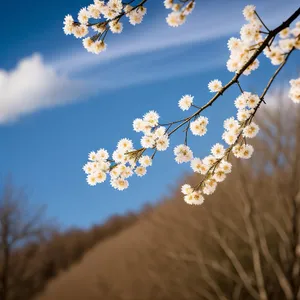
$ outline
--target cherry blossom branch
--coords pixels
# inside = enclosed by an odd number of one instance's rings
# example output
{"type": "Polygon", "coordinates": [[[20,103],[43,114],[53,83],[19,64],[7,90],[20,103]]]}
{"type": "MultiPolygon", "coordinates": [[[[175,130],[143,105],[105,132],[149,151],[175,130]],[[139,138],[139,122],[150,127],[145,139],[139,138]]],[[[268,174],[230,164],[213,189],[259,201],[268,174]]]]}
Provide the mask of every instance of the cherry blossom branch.
{"type": "MultiPolygon", "coordinates": [[[[256,136],[259,130],[253,119],[273,81],[286,63],[291,53],[296,49],[300,49],[300,21],[292,30],[288,29],[300,14],[300,7],[285,21],[273,30],[269,30],[257,13],[254,6],[249,5],[242,11],[248,23],[242,26],[240,34],[241,38],[229,38],[228,47],[231,53],[227,65],[228,70],[236,73],[233,77],[224,87],[219,80],[213,80],[208,84],[209,90],[215,94],[205,105],[199,106],[193,103],[194,97],[190,95],[183,96],[178,103],[181,110],[196,109],[189,117],[163,124],[158,121],[160,117],[156,111],[147,112],[142,118],[135,119],[133,123],[134,131],[143,133],[141,140],[141,148],[135,149],[131,140],[124,138],[119,141],[116,149],[112,154],[112,159],[109,159],[109,154],[105,149],[101,149],[97,152],[90,152],[89,161],[83,168],[87,176],[87,181],[91,186],[105,181],[108,173],[111,178],[110,182],[113,187],[119,190],[125,190],[129,184],[127,178],[135,174],[140,177],[145,175],[157,152],[165,151],[169,146],[171,136],[181,128],[184,133],[184,143],[174,148],[175,160],[178,164],[189,162],[194,172],[204,175],[203,179],[195,187],[185,184],[182,188],[184,199],[188,204],[201,204],[204,200],[203,194],[210,195],[215,191],[218,183],[223,181],[231,171],[232,165],[228,162],[231,152],[236,157],[246,159],[250,158],[254,150],[252,146],[248,144],[248,139],[256,136]],[[235,105],[238,110],[236,119],[232,117],[224,121],[225,132],[221,138],[230,146],[226,148],[219,143],[215,144],[211,150],[212,155],[209,155],[202,160],[194,155],[188,144],[189,129],[195,136],[202,136],[206,134],[207,130],[208,119],[200,114],[215,102],[235,83],[241,94],[235,101],[235,105]],[[239,80],[242,75],[248,75],[259,66],[258,56],[263,52],[273,65],[280,65],[269,81],[261,96],[244,91],[239,80]],[[268,30],[265,37],[262,36],[262,25],[268,30]],[[146,155],[147,150],[152,151],[152,156],[146,155]],[[275,40],[279,34],[280,38],[275,40]]],[[[171,0],[164,0],[165,7],[174,10],[170,15],[185,16],[183,12],[186,8],[193,9],[195,1],[181,1],[185,6],[177,5],[171,0]]],[[[292,88],[289,95],[294,102],[300,102],[300,80],[291,80],[292,88]]],[[[109,0],[107,4],[117,2],[121,0],[109,0]]]]}
{"type": "MultiPolygon", "coordinates": [[[[123,25],[120,20],[125,16],[128,16],[129,22],[133,25],[140,24],[142,21],[144,16],[147,12],[147,10],[144,6],[148,0],[132,0],[128,2],[124,2],[121,0],[94,0],[94,4],[89,5],[87,8],[82,8],[78,14],[78,21],[75,21],[71,15],[67,15],[64,20],[64,25],[63,29],[66,35],[73,35],[77,38],[84,38],[82,42],[87,51],[96,54],[103,52],[107,46],[105,42],[105,39],[109,31],[115,34],[120,34],[123,30],[123,25]],[[87,36],[90,28],[94,29],[97,33],[89,37],[87,36]],[[90,22],[89,19],[104,19],[97,22],[90,22]]],[[[178,1],[181,3],[175,3],[177,0],[165,0],[164,3],[165,7],[173,11],[167,16],[166,21],[170,26],[175,27],[182,25],[185,21],[187,16],[192,12],[195,6],[195,0],[190,0],[178,1]]]]}
{"type": "Polygon", "coordinates": [[[235,75],[223,88],[204,105],[193,114],[189,117],[187,118],[179,125],[169,133],[169,136],[174,132],[176,131],[193,118],[197,116],[203,111],[210,106],[228,89],[234,84],[238,84],[239,86],[239,79],[240,77],[243,73],[255,60],[263,51],[269,44],[270,40],[271,42],[273,38],[275,38],[278,33],[290,25],[300,14],[300,8],[299,8],[285,21],[279,26],[273,30],[269,32],[269,34],[261,45],[247,62],[235,75]]]}
{"type": "Polygon", "coordinates": [[[125,15],[129,18],[129,22],[133,25],[139,24],[142,22],[143,18],[147,11],[143,5],[149,0],[141,0],[134,6],[129,5],[133,3],[137,0],[130,1],[126,3],[119,0],[110,0],[105,3],[106,1],[94,0],[94,4],[89,5],[88,8],[82,8],[78,14],[78,21],[74,21],[73,17],[69,15],[66,16],[64,20],[64,26],[63,30],[67,36],[72,34],[77,38],[81,38],[85,37],[83,40],[83,46],[88,50],[86,51],[98,54],[106,49],[105,39],[109,30],[113,33],[117,34],[121,33],[123,29],[123,25],[120,21],[125,15]],[[89,32],[89,28],[93,28],[97,33],[91,36],[91,37],[86,37],[89,32]],[[105,20],[97,22],[90,22],[89,18],[98,19],[104,18],[105,20]]]}
{"type": "Polygon", "coordinates": [[[200,183],[193,188],[193,191],[197,191],[202,188],[205,183],[214,173],[217,168],[221,162],[225,160],[227,161],[230,154],[233,149],[239,144],[243,145],[243,143],[247,144],[245,140],[243,140],[244,129],[251,124],[253,119],[259,108],[262,102],[264,102],[264,98],[271,86],[275,79],[278,75],[284,66],[287,62],[290,56],[295,49],[294,46],[286,55],[283,62],[281,64],[274,73],[272,77],[269,80],[264,90],[259,98],[260,99],[250,116],[240,125],[240,132],[237,137],[235,141],[231,146],[227,148],[223,156],[216,160],[208,170],[205,175],[205,176],[200,183]]]}

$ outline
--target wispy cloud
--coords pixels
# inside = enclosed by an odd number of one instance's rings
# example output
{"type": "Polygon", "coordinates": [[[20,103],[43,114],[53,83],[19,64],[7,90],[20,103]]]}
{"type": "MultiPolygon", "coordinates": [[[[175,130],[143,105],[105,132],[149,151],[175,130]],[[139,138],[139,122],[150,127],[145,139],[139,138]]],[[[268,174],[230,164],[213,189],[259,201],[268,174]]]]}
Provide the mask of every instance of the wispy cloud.
{"type": "Polygon", "coordinates": [[[89,82],[99,91],[116,90],[125,87],[160,81],[193,74],[198,73],[202,73],[221,66],[226,60],[225,55],[219,55],[212,59],[211,60],[208,54],[204,54],[200,57],[204,60],[195,64],[195,56],[187,57],[181,60],[175,60],[180,56],[173,51],[168,54],[168,58],[165,58],[165,52],[161,52],[160,55],[155,55],[156,62],[153,61],[153,57],[149,55],[144,55],[134,62],[130,61],[130,60],[120,66],[119,62],[112,63],[101,67],[101,71],[93,73],[93,79],[89,82]],[[99,81],[101,74],[105,74],[105,78],[99,81]],[[174,59],[170,59],[173,55],[174,59]],[[143,64],[139,63],[143,60],[143,64]]]}
{"type": "MultiPolygon", "coordinates": [[[[72,102],[81,100],[86,100],[93,95],[104,91],[115,90],[125,87],[163,80],[180,76],[189,75],[198,72],[203,72],[219,65],[225,58],[219,55],[218,59],[210,60],[206,59],[204,63],[196,64],[192,57],[178,62],[174,65],[173,60],[166,60],[166,52],[160,52],[155,57],[157,63],[153,65],[153,57],[149,55],[143,56],[140,59],[144,62],[141,66],[140,60],[134,61],[112,62],[111,64],[104,66],[99,70],[95,70],[91,75],[85,76],[85,80],[74,79],[65,74],[63,75],[51,66],[46,64],[40,54],[35,54],[20,61],[14,69],[10,71],[0,70],[0,124],[7,123],[18,120],[22,116],[44,109],[56,106],[65,105],[72,102]],[[163,73],[162,71],[161,64],[163,64],[163,73]],[[129,71],[132,76],[127,75],[129,71]],[[105,77],[101,76],[105,73],[105,77]]],[[[168,59],[178,57],[179,52],[175,50],[168,53],[168,59]]]]}
{"type": "Polygon", "coordinates": [[[13,121],[17,119],[21,116],[48,107],[60,105],[72,101],[76,101],[88,88],[88,83],[80,80],[73,80],[65,76],[59,74],[53,67],[46,65],[40,55],[35,54],[20,61],[14,69],[10,71],[0,70],[0,123],[4,123],[13,121]]]}

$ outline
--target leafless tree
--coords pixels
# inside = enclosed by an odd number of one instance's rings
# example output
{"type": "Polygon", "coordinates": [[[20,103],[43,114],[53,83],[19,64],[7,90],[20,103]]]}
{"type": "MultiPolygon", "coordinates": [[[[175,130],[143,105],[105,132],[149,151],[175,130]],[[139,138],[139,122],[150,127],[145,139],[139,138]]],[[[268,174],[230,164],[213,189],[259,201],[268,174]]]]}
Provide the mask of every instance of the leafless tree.
{"type": "Polygon", "coordinates": [[[0,201],[0,300],[7,300],[11,299],[14,292],[13,290],[17,290],[16,281],[20,281],[23,275],[27,270],[29,261],[24,258],[16,265],[17,257],[16,253],[19,248],[29,244],[31,242],[44,240],[50,231],[50,226],[47,226],[43,220],[44,216],[44,208],[39,208],[33,212],[28,205],[27,196],[23,189],[19,189],[14,186],[9,178],[5,182],[1,188],[0,201]]]}
{"type": "Polygon", "coordinates": [[[227,204],[220,207],[206,202],[204,208],[207,215],[205,224],[198,225],[206,236],[205,245],[193,253],[170,253],[171,257],[187,262],[199,264],[204,284],[202,288],[207,293],[213,295],[203,299],[257,299],[261,300],[276,299],[300,300],[300,110],[290,107],[283,110],[280,101],[286,101],[281,92],[274,97],[278,101],[276,106],[264,110],[260,125],[262,130],[260,138],[256,142],[257,153],[251,165],[237,162],[238,166],[230,184],[234,185],[234,189],[222,188],[216,197],[222,197],[227,204]],[[207,253],[211,239],[215,248],[222,250],[218,257],[209,257],[207,253]]]}

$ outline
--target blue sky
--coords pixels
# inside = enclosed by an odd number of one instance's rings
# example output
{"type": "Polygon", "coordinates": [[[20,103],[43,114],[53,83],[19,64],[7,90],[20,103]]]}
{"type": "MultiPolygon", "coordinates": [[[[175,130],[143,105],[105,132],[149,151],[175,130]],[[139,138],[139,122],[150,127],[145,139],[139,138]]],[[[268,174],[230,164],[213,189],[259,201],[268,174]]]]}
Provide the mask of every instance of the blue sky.
{"type": "MultiPolygon", "coordinates": [[[[108,35],[108,51],[98,56],[85,52],[79,41],[72,37],[63,35],[62,21],[67,12],[75,16],[79,9],[90,4],[89,0],[43,1],[31,0],[18,3],[17,9],[14,2],[8,1],[1,5],[0,17],[3,23],[8,25],[2,36],[0,47],[0,173],[1,179],[10,173],[18,185],[25,186],[34,204],[46,204],[48,216],[56,218],[63,227],[76,226],[86,227],[101,222],[112,214],[138,209],[148,202],[153,203],[167,196],[185,172],[189,172],[188,166],[178,166],[173,159],[172,148],[183,140],[183,134],[179,132],[172,141],[169,151],[159,154],[144,178],[131,178],[129,190],[122,192],[112,189],[108,182],[91,188],[86,184],[82,166],[87,159],[88,152],[104,147],[112,151],[120,138],[127,137],[138,143],[140,135],[132,131],[132,121],[152,108],[160,113],[162,122],[177,119],[187,115],[178,109],[177,102],[183,94],[192,94],[199,105],[204,104],[211,96],[207,89],[207,83],[212,79],[218,78],[225,83],[233,76],[224,67],[229,54],[226,45],[229,37],[236,35],[244,22],[241,11],[246,4],[255,4],[262,17],[270,27],[277,26],[297,8],[299,1],[264,0],[248,2],[243,0],[214,1],[198,0],[195,10],[182,27],[176,29],[167,27],[164,19],[168,12],[159,0],[148,0],[148,12],[142,24],[137,26],[127,26],[121,35],[108,35]]],[[[233,102],[239,91],[234,87],[203,115],[210,118],[209,133],[206,137],[190,139],[192,147],[197,156],[206,155],[212,144],[220,140],[223,120],[234,113],[233,102]]],[[[251,91],[260,92],[274,69],[263,57],[260,69],[248,77],[242,78],[243,87],[251,91]]],[[[277,85],[283,84],[297,73],[296,54],[277,80],[277,85]]]]}

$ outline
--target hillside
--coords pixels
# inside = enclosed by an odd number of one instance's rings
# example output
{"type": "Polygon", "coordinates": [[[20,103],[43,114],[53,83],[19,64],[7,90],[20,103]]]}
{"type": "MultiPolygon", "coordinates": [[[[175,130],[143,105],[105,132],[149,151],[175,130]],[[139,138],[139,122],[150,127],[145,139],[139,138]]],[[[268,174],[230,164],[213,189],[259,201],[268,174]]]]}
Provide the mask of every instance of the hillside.
{"type": "MultiPolygon", "coordinates": [[[[222,279],[224,269],[238,278],[239,275],[228,255],[230,251],[237,254],[247,273],[252,277],[251,250],[247,240],[247,232],[241,212],[244,208],[237,194],[227,195],[225,187],[201,207],[193,207],[186,205],[178,198],[169,200],[158,206],[151,215],[135,224],[130,228],[96,246],[84,257],[80,263],[61,275],[49,284],[45,292],[37,300],[74,299],[182,299],[206,299],[205,292],[211,289],[208,285],[204,267],[209,267],[214,263],[219,264],[219,272],[213,272],[214,280],[226,283],[226,288],[229,292],[233,286],[234,282],[228,282],[228,278],[222,279]],[[203,264],[203,260],[207,261],[208,266],[203,264]],[[241,240],[244,234],[246,241],[241,240]],[[175,258],[170,254],[175,254],[175,258]]],[[[261,192],[264,196],[269,195],[264,204],[259,208],[261,212],[267,212],[277,219],[281,219],[282,208],[276,195],[267,187],[261,192]]],[[[278,240],[274,230],[267,234],[269,239],[278,240]]],[[[227,191],[237,183],[232,178],[231,187],[227,186],[227,191]]],[[[273,277],[273,282],[277,285],[277,280],[273,277]]],[[[239,191],[241,197],[243,192],[239,191]]]]}
{"type": "Polygon", "coordinates": [[[23,200],[25,199],[20,189],[11,184],[5,184],[5,193],[1,193],[0,200],[0,300],[18,300],[31,299],[45,287],[48,281],[56,277],[60,272],[68,270],[74,263],[78,263],[83,256],[96,244],[116,234],[129,227],[144,215],[151,211],[151,207],[146,207],[141,211],[137,213],[128,213],[121,216],[116,214],[112,216],[102,224],[92,226],[91,228],[85,230],[78,228],[70,228],[64,231],[60,230],[58,226],[54,226],[41,214],[35,213],[33,207],[26,207],[23,200]],[[22,241],[23,244],[15,242],[10,245],[11,241],[22,241]],[[9,230],[3,232],[2,228],[8,228],[9,230]]]}

